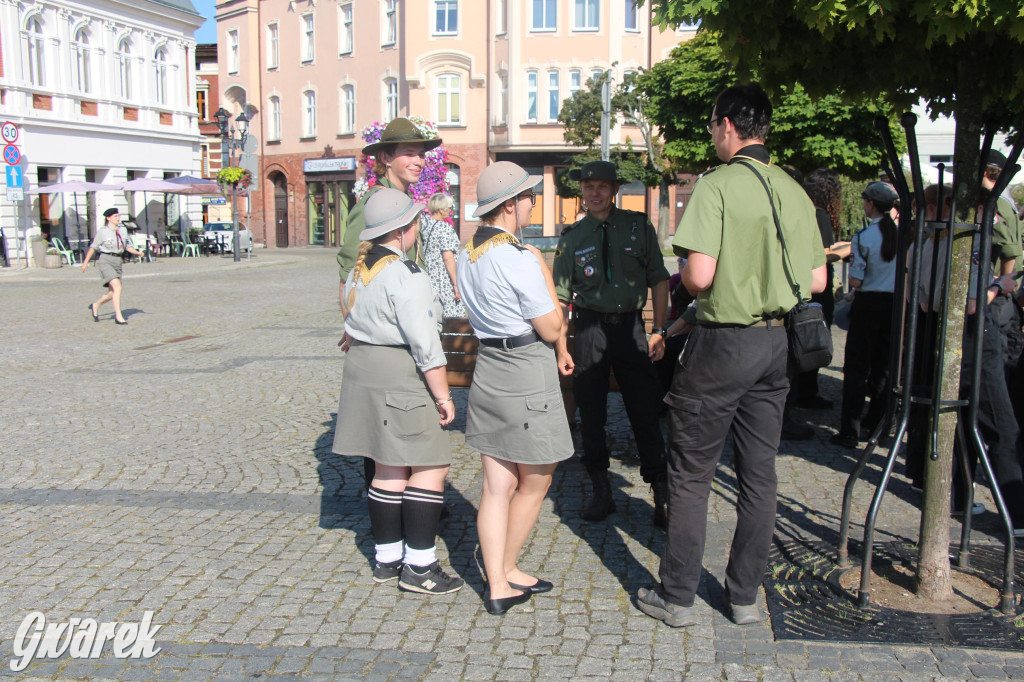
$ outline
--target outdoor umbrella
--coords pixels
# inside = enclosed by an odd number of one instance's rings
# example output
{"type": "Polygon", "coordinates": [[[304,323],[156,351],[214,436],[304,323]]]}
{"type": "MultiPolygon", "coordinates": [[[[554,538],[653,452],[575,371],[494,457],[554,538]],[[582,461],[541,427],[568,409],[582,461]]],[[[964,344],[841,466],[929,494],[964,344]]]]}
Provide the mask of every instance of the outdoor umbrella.
{"type": "MultiPolygon", "coordinates": [[[[29,190],[28,194],[41,194],[64,193],[70,192],[74,194],[74,201],[77,223],[77,240],[81,243],[81,218],[77,202],[77,192],[111,191],[120,189],[120,185],[80,181],[68,181],[41,186],[29,190]]],[[[67,240],[65,224],[64,233],[64,239],[67,240]]]]}
{"type": "MultiPolygon", "coordinates": [[[[169,194],[175,194],[188,193],[182,190],[183,186],[169,181],[152,178],[140,178],[120,184],[119,188],[125,192],[132,191],[143,191],[144,195],[144,206],[148,206],[148,200],[147,193],[151,191],[169,194]]],[[[147,258],[149,255],[149,249],[150,227],[147,211],[146,218],[146,240],[147,258]]]]}

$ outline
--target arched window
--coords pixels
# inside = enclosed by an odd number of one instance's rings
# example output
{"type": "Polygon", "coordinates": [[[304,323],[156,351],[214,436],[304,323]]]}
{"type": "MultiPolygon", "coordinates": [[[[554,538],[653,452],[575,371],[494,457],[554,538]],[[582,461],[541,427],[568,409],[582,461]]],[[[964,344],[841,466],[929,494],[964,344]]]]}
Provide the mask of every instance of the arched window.
{"type": "Polygon", "coordinates": [[[267,133],[269,141],[279,141],[281,138],[281,105],[279,96],[273,96],[269,98],[269,114],[268,121],[269,129],[267,133]]]}
{"type": "Polygon", "coordinates": [[[303,93],[303,99],[304,109],[303,113],[304,125],[304,137],[311,138],[316,136],[316,93],[313,91],[307,91],[303,93]]]}
{"type": "Polygon", "coordinates": [[[355,128],[355,88],[351,85],[346,85],[341,87],[341,110],[340,133],[345,134],[354,132],[355,128]]]}
{"type": "Polygon", "coordinates": [[[397,79],[391,78],[385,79],[385,120],[390,121],[398,116],[399,103],[398,84],[397,79]]]}
{"type": "Polygon", "coordinates": [[[115,58],[117,64],[118,78],[118,95],[123,100],[132,100],[132,94],[131,46],[129,39],[125,38],[119,42],[115,58]]]}
{"type": "Polygon", "coordinates": [[[38,17],[33,17],[28,20],[23,34],[25,51],[25,61],[26,77],[31,85],[41,87],[45,85],[45,39],[43,34],[42,25],[38,17]]]}
{"type": "Polygon", "coordinates": [[[164,105],[168,104],[167,81],[167,57],[166,52],[162,47],[156,51],[154,56],[155,84],[155,91],[157,104],[164,105]]]}
{"type": "Polygon", "coordinates": [[[91,92],[91,55],[88,32],[82,27],[75,33],[73,45],[74,59],[73,63],[74,71],[74,83],[77,89],[80,93],[87,94],[91,92]]]}

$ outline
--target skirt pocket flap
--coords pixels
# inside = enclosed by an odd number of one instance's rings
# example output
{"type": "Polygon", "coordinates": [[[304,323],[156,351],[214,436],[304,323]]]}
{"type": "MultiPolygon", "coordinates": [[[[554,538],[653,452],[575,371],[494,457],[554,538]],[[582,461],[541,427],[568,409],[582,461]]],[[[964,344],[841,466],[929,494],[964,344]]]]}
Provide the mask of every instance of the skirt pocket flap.
{"type": "Polygon", "coordinates": [[[548,412],[552,403],[551,399],[546,396],[534,396],[525,398],[528,411],[544,412],[548,412]]]}
{"type": "Polygon", "coordinates": [[[403,411],[409,411],[427,405],[427,400],[425,396],[421,394],[411,393],[403,393],[387,392],[385,395],[385,404],[390,407],[403,411]]]}

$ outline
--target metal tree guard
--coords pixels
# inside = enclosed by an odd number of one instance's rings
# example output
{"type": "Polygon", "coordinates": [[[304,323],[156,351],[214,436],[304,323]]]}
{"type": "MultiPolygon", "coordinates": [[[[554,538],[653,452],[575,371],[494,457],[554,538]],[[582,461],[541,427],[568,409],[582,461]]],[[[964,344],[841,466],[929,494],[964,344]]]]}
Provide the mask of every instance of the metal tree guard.
{"type": "MultiPolygon", "coordinates": [[[[875,122],[886,151],[890,175],[900,199],[897,264],[892,321],[893,334],[886,391],[887,400],[883,418],[873,432],[845,485],[837,562],[842,568],[850,565],[848,545],[853,490],[883,435],[890,432],[898,412],[896,429],[878,486],[873,496],[865,522],[861,578],[857,603],[862,609],[870,604],[869,584],[873,551],[873,537],[878,513],[909,423],[912,403],[927,406],[932,410],[927,452],[933,461],[937,460],[938,416],[942,410],[960,409],[957,434],[963,455],[960,459],[967,495],[958,562],[961,568],[969,567],[973,477],[967,463],[968,449],[976,455],[983,466],[1006,531],[1004,574],[999,608],[1004,614],[1014,611],[1014,564],[1012,523],[980,433],[977,420],[985,310],[987,306],[987,287],[980,286],[989,262],[996,202],[1016,171],[1024,136],[1018,136],[1005,168],[985,204],[981,225],[964,225],[955,223],[956,201],[955,193],[947,220],[925,221],[924,189],[915,130],[917,116],[907,112],[899,119],[906,135],[915,198],[914,243],[922,246],[926,233],[945,238],[946,247],[933,249],[929,294],[933,309],[944,311],[948,303],[954,239],[971,238],[980,231],[980,255],[973,334],[971,385],[965,400],[942,401],[941,397],[946,317],[940,314],[931,388],[927,393],[916,389],[913,382],[915,363],[929,359],[916,357],[923,247],[916,246],[908,274],[906,265],[911,214],[911,195],[904,175],[891,170],[902,168],[885,117],[878,117],[875,122]],[[945,274],[941,289],[936,291],[937,272],[941,266],[945,274]],[[909,296],[906,285],[909,273],[909,296]]],[[[982,164],[994,138],[995,126],[988,124],[981,154],[982,164]]],[[[940,165],[938,206],[943,206],[943,169],[940,165]]],[[[958,167],[954,173],[953,187],[961,171],[958,167]]]]}

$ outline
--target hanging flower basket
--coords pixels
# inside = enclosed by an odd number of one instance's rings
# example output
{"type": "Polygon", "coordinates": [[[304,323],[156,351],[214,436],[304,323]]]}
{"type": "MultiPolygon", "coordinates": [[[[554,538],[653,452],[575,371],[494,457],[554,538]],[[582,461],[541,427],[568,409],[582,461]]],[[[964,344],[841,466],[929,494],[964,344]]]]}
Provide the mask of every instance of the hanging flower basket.
{"type": "Polygon", "coordinates": [[[232,190],[247,190],[250,186],[252,182],[252,174],[246,169],[235,167],[227,167],[220,170],[217,177],[217,181],[221,188],[222,193],[227,193],[232,190]]]}

